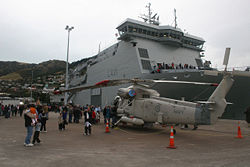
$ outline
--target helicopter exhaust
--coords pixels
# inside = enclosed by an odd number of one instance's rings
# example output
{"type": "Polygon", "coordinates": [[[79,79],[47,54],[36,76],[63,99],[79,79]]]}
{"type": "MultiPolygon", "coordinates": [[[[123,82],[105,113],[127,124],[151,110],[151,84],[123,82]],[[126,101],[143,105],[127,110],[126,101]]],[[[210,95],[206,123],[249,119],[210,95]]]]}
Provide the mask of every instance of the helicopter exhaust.
{"type": "Polygon", "coordinates": [[[133,124],[136,125],[143,125],[144,123],[145,122],[141,119],[137,118],[131,118],[124,116],[123,115],[119,121],[120,123],[120,121],[133,124]]]}

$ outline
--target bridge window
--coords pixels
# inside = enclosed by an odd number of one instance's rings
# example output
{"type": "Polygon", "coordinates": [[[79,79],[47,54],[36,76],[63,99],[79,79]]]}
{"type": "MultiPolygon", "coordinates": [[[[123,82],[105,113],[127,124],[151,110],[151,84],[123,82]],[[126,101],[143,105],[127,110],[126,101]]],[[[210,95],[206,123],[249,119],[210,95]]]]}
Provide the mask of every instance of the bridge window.
{"type": "Polygon", "coordinates": [[[145,60],[141,59],[142,68],[146,70],[152,70],[152,68],[149,60],[145,60]]]}
{"type": "Polygon", "coordinates": [[[129,32],[132,32],[133,28],[134,27],[129,26],[128,29],[129,32]]]}
{"type": "Polygon", "coordinates": [[[146,58],[150,58],[149,57],[147,49],[142,48],[138,48],[139,53],[140,57],[146,58]]]}

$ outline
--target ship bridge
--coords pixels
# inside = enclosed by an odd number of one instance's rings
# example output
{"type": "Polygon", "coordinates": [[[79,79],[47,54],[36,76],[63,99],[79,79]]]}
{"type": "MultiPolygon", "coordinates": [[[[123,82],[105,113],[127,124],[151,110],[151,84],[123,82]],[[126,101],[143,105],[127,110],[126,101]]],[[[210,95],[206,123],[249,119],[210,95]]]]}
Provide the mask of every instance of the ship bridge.
{"type": "Polygon", "coordinates": [[[170,45],[178,47],[183,47],[195,50],[202,51],[205,40],[199,37],[188,34],[183,32],[180,28],[169,26],[170,25],[162,26],[156,25],[127,18],[124,22],[122,22],[116,29],[118,30],[119,34],[119,35],[118,39],[121,40],[125,41],[129,41],[133,40],[134,37],[145,38],[143,39],[153,40],[159,42],[163,44],[170,45]]]}

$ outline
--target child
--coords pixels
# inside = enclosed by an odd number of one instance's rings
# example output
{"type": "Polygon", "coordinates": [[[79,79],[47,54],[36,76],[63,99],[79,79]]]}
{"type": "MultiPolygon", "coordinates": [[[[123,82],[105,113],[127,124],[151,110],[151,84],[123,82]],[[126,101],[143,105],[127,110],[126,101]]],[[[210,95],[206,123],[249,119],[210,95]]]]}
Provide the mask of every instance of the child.
{"type": "Polygon", "coordinates": [[[40,130],[41,126],[41,122],[40,119],[37,119],[37,121],[35,125],[35,133],[34,134],[32,143],[35,144],[35,142],[40,143],[41,142],[39,138],[40,130]]]}
{"type": "Polygon", "coordinates": [[[85,131],[84,135],[90,135],[91,133],[91,126],[92,126],[90,122],[90,110],[85,110],[84,114],[85,122],[85,131]]]}
{"type": "Polygon", "coordinates": [[[86,121],[85,124],[85,131],[84,135],[90,135],[91,133],[91,125],[92,127],[91,123],[88,122],[90,121],[86,121]]]}
{"type": "MultiPolygon", "coordinates": [[[[63,128],[64,122],[62,117],[62,113],[60,113],[60,115],[58,117],[58,123],[59,129],[60,131],[64,129],[63,128]]],[[[65,128],[65,127],[64,126],[64,128],[65,128]]]]}
{"type": "Polygon", "coordinates": [[[34,107],[30,107],[30,110],[29,110],[32,115],[33,113],[34,118],[32,118],[32,124],[34,127],[37,121],[38,115],[36,109],[34,107]]]}

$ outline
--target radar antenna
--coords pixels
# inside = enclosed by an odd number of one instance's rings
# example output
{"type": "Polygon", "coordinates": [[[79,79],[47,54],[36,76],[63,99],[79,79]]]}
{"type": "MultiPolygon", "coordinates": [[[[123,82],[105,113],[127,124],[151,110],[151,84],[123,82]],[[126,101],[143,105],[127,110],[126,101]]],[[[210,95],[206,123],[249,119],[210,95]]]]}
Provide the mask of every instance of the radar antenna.
{"type": "Polygon", "coordinates": [[[141,18],[145,21],[144,22],[151,24],[157,25],[161,24],[159,22],[159,15],[156,19],[157,13],[153,15],[153,18],[152,15],[153,14],[151,8],[151,3],[148,3],[148,5],[146,5],[146,8],[148,8],[148,15],[143,14],[140,16],[138,17],[141,18]]]}
{"type": "Polygon", "coordinates": [[[175,25],[175,30],[177,27],[177,22],[176,9],[174,9],[174,13],[175,21],[174,19],[175,25]]]}

